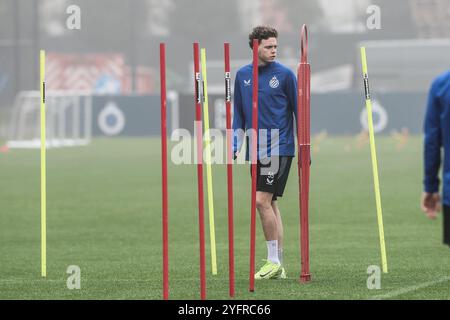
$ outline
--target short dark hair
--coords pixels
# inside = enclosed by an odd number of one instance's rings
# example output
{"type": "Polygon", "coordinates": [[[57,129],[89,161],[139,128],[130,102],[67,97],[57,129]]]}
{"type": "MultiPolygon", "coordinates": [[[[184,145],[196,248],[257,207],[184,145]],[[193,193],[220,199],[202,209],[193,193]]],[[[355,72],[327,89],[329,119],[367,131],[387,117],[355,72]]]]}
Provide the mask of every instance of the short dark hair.
{"type": "Polygon", "coordinates": [[[277,38],[278,34],[277,30],[271,27],[267,26],[258,26],[254,28],[253,28],[252,32],[249,35],[249,44],[250,48],[253,48],[253,40],[256,39],[258,40],[258,44],[260,44],[263,39],[266,40],[272,37],[277,38]]]}

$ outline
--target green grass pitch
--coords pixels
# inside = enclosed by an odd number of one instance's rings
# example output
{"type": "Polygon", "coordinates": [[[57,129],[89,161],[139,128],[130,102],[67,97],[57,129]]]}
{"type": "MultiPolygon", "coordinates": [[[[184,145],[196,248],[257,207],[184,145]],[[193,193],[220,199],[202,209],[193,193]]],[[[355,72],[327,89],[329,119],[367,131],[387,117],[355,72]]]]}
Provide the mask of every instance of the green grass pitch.
{"type": "MultiPolygon", "coordinates": [[[[162,299],[161,180],[160,143],[158,139],[98,139],[86,147],[47,150],[47,278],[40,277],[40,150],[13,150],[0,156],[0,299],[162,299]],[[78,265],[81,269],[81,290],[69,290],[66,285],[68,265],[78,265]]],[[[407,145],[399,150],[396,140],[390,137],[376,137],[389,274],[382,274],[380,290],[367,289],[367,267],[381,264],[369,144],[359,148],[355,137],[329,137],[318,143],[313,140],[310,200],[310,250],[312,283],[298,284],[300,268],[298,191],[297,168],[294,160],[284,196],[279,201],[285,228],[284,260],[288,276],[287,280],[256,281],[254,293],[248,293],[250,210],[250,179],[248,165],[234,166],[236,299],[370,299],[380,297],[398,299],[449,299],[449,269],[450,249],[442,244],[442,218],[433,221],[427,220],[418,205],[422,187],[422,138],[412,136],[407,145]]],[[[196,165],[169,165],[169,179],[170,299],[199,299],[199,285],[198,219],[196,165]]],[[[211,276],[206,188],[205,193],[205,222],[208,299],[228,299],[228,258],[226,169],[225,165],[214,165],[213,169],[218,267],[218,276],[211,276]]],[[[256,264],[258,269],[266,255],[266,247],[258,217],[256,264]]]]}

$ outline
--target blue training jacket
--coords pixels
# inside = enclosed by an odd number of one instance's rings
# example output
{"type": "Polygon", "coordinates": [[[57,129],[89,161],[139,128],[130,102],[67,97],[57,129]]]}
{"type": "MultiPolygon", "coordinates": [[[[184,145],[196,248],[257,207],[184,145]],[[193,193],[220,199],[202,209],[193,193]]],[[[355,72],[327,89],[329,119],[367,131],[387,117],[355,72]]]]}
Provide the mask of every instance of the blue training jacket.
{"type": "MultiPolygon", "coordinates": [[[[258,141],[258,159],[269,157],[273,155],[288,156],[295,156],[295,150],[294,127],[294,117],[297,119],[297,79],[293,72],[285,66],[277,62],[272,62],[263,66],[259,66],[258,91],[258,130],[260,133],[258,141]],[[260,131],[260,129],[267,129],[266,135],[260,131]],[[278,133],[274,129],[278,129],[278,133]]],[[[248,136],[252,136],[247,130],[252,128],[252,78],[253,66],[250,64],[239,69],[235,77],[234,96],[233,133],[233,152],[240,151],[243,143],[244,131],[248,136]]],[[[249,145],[247,142],[246,155],[246,160],[249,161],[249,145]]]]}
{"type": "Polygon", "coordinates": [[[450,205],[450,71],[442,74],[435,79],[432,84],[429,93],[424,125],[424,191],[432,193],[439,191],[439,179],[438,175],[441,162],[441,147],[444,147],[443,184],[443,198],[442,202],[446,205],[450,205]]]}

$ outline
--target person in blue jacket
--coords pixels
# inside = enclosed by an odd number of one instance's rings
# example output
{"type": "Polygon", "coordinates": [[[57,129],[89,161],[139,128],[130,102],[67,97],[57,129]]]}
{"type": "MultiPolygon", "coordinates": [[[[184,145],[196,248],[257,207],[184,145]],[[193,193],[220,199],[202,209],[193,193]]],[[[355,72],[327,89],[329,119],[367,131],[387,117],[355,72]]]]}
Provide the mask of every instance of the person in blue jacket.
{"type": "Polygon", "coordinates": [[[442,174],[443,186],[443,243],[450,246],[450,70],[436,77],[432,84],[429,93],[424,125],[424,190],[421,200],[421,207],[429,219],[435,219],[441,208],[441,198],[439,192],[439,172],[441,164],[441,149],[443,148],[444,157],[442,174]]]}
{"type": "MultiPolygon", "coordinates": [[[[268,249],[267,261],[255,275],[255,279],[273,279],[286,278],[286,272],[283,266],[283,226],[277,199],[282,196],[286,185],[292,160],[295,154],[294,121],[297,117],[297,79],[293,72],[285,66],[275,61],[277,53],[277,31],[271,27],[259,26],[253,29],[249,36],[249,44],[251,49],[254,38],[258,40],[259,45],[258,50],[258,109],[257,180],[256,205],[261,219],[262,226],[268,249]]],[[[251,63],[239,69],[236,75],[234,91],[233,135],[234,139],[233,148],[234,158],[238,157],[245,135],[247,140],[246,161],[252,160],[249,153],[249,141],[251,144],[252,116],[252,77],[253,67],[251,63]]]]}

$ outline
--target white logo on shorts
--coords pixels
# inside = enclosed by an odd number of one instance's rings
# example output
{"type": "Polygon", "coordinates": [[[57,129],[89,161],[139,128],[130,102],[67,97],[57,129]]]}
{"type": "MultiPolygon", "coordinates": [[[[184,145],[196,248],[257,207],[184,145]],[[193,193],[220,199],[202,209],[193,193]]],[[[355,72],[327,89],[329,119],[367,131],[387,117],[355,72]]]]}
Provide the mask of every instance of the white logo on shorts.
{"type": "Polygon", "coordinates": [[[270,87],[273,88],[277,88],[279,85],[279,81],[276,77],[275,75],[269,82],[270,87]]]}
{"type": "Polygon", "coordinates": [[[271,171],[270,173],[269,171],[268,176],[266,180],[267,185],[272,185],[274,181],[274,175],[271,171]]]}

